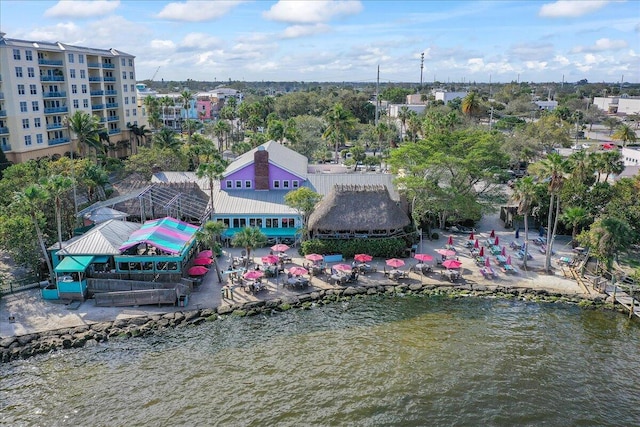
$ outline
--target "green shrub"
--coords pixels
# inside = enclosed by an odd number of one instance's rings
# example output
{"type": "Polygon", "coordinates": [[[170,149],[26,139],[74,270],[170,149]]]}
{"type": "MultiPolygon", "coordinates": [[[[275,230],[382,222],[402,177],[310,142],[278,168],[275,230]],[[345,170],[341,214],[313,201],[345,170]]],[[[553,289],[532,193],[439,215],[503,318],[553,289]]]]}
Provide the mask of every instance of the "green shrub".
{"type": "Polygon", "coordinates": [[[438,240],[439,238],[439,234],[435,232],[433,234],[432,232],[431,238],[434,240],[438,240]]]}
{"type": "Polygon", "coordinates": [[[329,240],[313,239],[302,242],[301,249],[302,254],[318,253],[319,254],[341,254],[346,258],[351,258],[358,253],[366,253],[376,257],[403,257],[407,244],[403,238],[382,238],[380,239],[369,239],[329,240]]]}

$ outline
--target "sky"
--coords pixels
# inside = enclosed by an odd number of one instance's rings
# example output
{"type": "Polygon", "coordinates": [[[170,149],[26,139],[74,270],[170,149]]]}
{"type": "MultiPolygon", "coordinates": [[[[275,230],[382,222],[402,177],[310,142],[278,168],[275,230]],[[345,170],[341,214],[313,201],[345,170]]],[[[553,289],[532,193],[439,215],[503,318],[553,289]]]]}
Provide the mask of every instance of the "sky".
{"type": "Polygon", "coordinates": [[[541,1],[361,1],[357,0],[323,1],[319,0],[291,1],[160,1],[104,0],[88,1],[0,0],[0,29],[8,38],[65,43],[96,48],[113,48],[136,56],[136,79],[175,80],[239,81],[376,82],[378,66],[381,82],[478,82],[575,82],[579,80],[640,83],[640,0],[619,1],[579,0],[541,1]]]}

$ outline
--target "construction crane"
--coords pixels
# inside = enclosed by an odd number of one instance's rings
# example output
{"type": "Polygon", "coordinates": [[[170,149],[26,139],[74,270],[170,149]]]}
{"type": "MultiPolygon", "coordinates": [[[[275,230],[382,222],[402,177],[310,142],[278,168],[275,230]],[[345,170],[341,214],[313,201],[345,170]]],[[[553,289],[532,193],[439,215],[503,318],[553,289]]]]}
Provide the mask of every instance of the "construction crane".
{"type": "Polygon", "coordinates": [[[154,79],[159,71],[159,69],[162,67],[158,66],[152,77],[151,76],[150,81],[154,81],[154,79]]]}

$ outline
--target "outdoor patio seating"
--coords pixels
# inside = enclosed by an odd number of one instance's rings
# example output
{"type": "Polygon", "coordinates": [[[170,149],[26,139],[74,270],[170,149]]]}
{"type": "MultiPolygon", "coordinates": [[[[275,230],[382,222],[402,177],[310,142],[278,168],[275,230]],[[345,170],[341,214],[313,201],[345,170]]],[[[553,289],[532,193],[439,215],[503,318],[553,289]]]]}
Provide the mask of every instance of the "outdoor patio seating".
{"type": "Polygon", "coordinates": [[[498,277],[497,272],[491,267],[485,267],[487,266],[480,268],[480,272],[485,278],[490,279],[492,279],[498,277]]]}
{"type": "Polygon", "coordinates": [[[508,274],[515,274],[519,273],[519,270],[515,267],[509,264],[506,264],[502,266],[504,272],[508,274]]]}
{"type": "Polygon", "coordinates": [[[491,251],[492,255],[497,255],[501,253],[502,249],[500,246],[496,245],[492,245],[490,248],[490,253],[491,251]]]}
{"type": "Polygon", "coordinates": [[[496,259],[499,264],[505,264],[507,260],[508,259],[504,256],[502,255],[498,255],[497,254],[496,259]]]}

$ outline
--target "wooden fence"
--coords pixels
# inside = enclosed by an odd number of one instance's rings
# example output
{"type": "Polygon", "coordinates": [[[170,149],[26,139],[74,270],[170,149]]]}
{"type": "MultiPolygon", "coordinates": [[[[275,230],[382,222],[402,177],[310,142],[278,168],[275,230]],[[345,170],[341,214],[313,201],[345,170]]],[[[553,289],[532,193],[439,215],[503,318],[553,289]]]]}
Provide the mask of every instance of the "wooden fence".
{"type": "Polygon", "coordinates": [[[116,307],[127,306],[160,304],[171,304],[175,305],[179,297],[177,289],[173,288],[171,289],[153,289],[129,291],[99,293],[95,294],[95,302],[96,306],[107,307],[116,307]]]}
{"type": "Polygon", "coordinates": [[[87,290],[90,298],[91,297],[96,294],[108,292],[134,291],[141,290],[166,289],[176,289],[176,283],[143,281],[135,280],[105,279],[90,278],[87,281],[87,290]]]}

